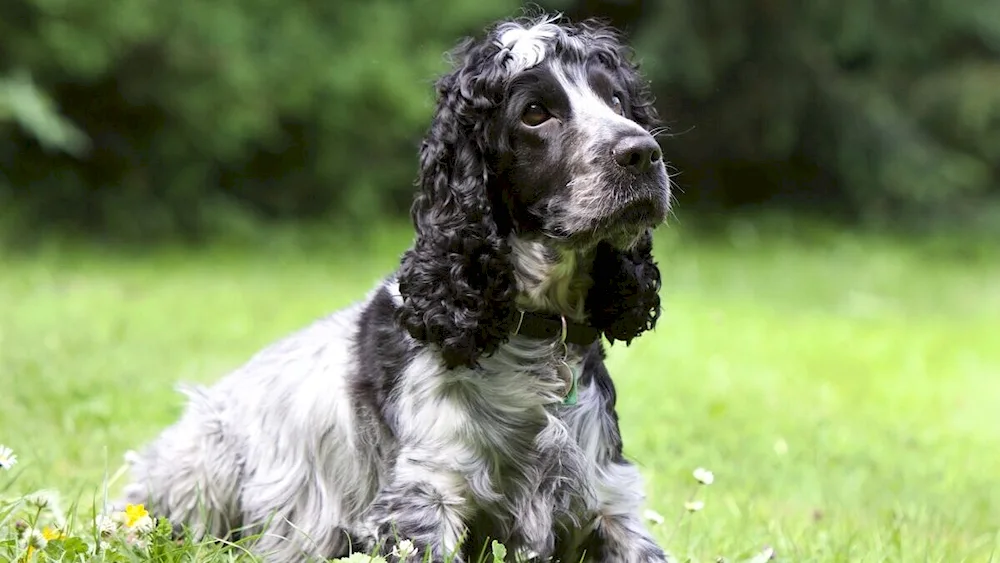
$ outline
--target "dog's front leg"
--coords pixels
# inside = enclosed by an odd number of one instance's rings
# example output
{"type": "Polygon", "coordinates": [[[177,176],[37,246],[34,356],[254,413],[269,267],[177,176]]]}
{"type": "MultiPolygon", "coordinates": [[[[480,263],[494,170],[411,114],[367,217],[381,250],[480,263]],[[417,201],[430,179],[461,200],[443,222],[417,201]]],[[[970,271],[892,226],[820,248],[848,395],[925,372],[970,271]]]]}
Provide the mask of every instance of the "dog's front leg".
{"type": "Polygon", "coordinates": [[[639,513],[643,496],[641,477],[636,466],[621,458],[609,460],[600,467],[597,475],[599,512],[594,528],[585,544],[587,560],[596,563],[669,563],[673,561],[657,543],[642,520],[639,513]]]}
{"type": "Polygon", "coordinates": [[[464,477],[460,473],[441,465],[439,460],[430,460],[411,451],[408,455],[405,451],[399,456],[392,483],[378,494],[372,505],[367,519],[374,536],[371,541],[390,562],[400,561],[409,549],[416,549],[414,560],[425,561],[427,556],[432,563],[454,562],[460,563],[459,544],[466,527],[467,515],[469,508],[464,477]]]}

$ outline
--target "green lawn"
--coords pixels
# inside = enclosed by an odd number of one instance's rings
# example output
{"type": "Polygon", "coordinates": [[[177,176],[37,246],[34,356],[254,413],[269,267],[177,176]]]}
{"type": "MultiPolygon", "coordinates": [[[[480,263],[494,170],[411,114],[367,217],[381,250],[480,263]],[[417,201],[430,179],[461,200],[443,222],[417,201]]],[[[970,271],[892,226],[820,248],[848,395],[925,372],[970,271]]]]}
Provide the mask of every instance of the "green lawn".
{"type": "MultiPolygon", "coordinates": [[[[674,553],[697,561],[738,560],[772,545],[782,561],[1000,561],[1000,250],[975,241],[904,243],[886,238],[814,229],[802,234],[762,234],[743,224],[711,238],[676,228],[662,230],[657,253],[664,275],[665,312],[656,332],[610,353],[626,447],[648,478],[649,507],[667,517],[655,530],[674,553]],[[716,482],[701,492],[705,510],[684,517],[683,504],[696,486],[690,472],[699,465],[714,470],[716,482]]],[[[126,449],[140,445],[177,416],[183,403],[172,389],[177,381],[212,381],[270,341],[362,296],[393,265],[411,238],[406,227],[396,227],[363,244],[276,236],[266,244],[218,246],[200,251],[166,250],[121,253],[43,248],[30,256],[0,253],[0,442],[16,450],[20,460],[12,472],[0,472],[0,491],[25,492],[48,486],[88,504],[107,471],[115,472],[126,449]]]]}

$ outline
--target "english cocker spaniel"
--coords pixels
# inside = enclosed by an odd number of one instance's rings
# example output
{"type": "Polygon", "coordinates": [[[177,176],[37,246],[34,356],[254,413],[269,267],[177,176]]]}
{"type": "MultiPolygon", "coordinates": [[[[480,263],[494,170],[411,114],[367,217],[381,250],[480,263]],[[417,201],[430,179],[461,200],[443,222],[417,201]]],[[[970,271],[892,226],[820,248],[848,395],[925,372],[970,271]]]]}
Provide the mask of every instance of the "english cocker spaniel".
{"type": "Polygon", "coordinates": [[[639,470],[623,457],[614,384],[605,366],[603,340],[629,342],[654,326],[660,313],[660,275],[651,255],[651,230],[664,221],[672,201],[661,149],[651,133],[657,118],[644,80],[614,30],[594,22],[575,24],[549,17],[498,22],[481,41],[468,40],[454,50],[454,69],[438,81],[436,111],[420,150],[419,190],[412,208],[416,237],[396,270],[355,305],[334,313],[272,345],[214,385],[185,389],[190,401],[182,417],[142,450],[128,454],[132,478],[121,500],[140,504],[198,537],[254,537],[254,551],[280,563],[346,555],[349,551],[379,550],[392,561],[401,560],[400,543],[433,561],[475,561],[490,539],[541,560],[639,563],[669,561],[639,516],[643,493],[639,470]]]}

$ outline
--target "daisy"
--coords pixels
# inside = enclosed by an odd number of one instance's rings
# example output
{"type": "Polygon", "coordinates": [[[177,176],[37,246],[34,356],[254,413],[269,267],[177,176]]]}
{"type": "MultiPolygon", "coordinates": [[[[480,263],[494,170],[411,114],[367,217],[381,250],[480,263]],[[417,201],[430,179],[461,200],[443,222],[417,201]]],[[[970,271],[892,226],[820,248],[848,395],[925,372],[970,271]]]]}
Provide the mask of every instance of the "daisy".
{"type": "Polygon", "coordinates": [[[45,533],[33,527],[30,527],[25,529],[22,535],[22,542],[26,545],[27,551],[27,557],[30,558],[32,553],[37,550],[38,551],[44,550],[48,543],[48,540],[45,533]]]}
{"type": "Polygon", "coordinates": [[[12,449],[0,443],[0,469],[7,470],[11,469],[17,462],[17,458],[12,449]]]}
{"type": "Polygon", "coordinates": [[[657,525],[663,524],[665,520],[663,516],[657,512],[651,509],[646,509],[643,514],[646,519],[650,522],[657,525]]]}
{"type": "Polygon", "coordinates": [[[695,512],[700,511],[704,508],[705,504],[702,500],[692,500],[684,503],[685,509],[689,512],[695,512]]]}
{"type": "Polygon", "coordinates": [[[693,473],[694,478],[702,485],[711,485],[714,481],[714,474],[710,471],[704,468],[698,467],[700,468],[695,469],[693,473]]]}
{"type": "Polygon", "coordinates": [[[46,491],[38,491],[24,496],[23,500],[27,503],[39,509],[45,509],[51,506],[54,500],[54,494],[50,491],[46,491]]]}
{"type": "Polygon", "coordinates": [[[760,553],[756,555],[747,562],[750,563],[765,563],[771,561],[775,559],[775,551],[772,547],[767,547],[760,553]]]}
{"type": "Polygon", "coordinates": [[[108,537],[114,534],[117,530],[118,524],[112,517],[105,514],[100,514],[95,520],[95,525],[101,537],[108,537]]]}
{"type": "Polygon", "coordinates": [[[787,455],[789,447],[787,442],[783,439],[779,438],[774,444],[773,448],[775,453],[780,456],[787,455]]]}
{"type": "Polygon", "coordinates": [[[399,541],[397,545],[393,547],[391,554],[399,559],[404,560],[415,554],[416,549],[412,541],[407,539],[399,541]]]}

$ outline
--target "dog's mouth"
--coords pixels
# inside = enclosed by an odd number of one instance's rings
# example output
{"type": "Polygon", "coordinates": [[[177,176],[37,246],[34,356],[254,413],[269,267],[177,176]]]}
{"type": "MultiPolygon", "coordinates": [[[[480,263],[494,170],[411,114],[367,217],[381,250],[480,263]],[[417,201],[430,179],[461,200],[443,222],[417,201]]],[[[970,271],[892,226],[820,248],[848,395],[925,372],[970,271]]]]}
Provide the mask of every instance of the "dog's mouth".
{"type": "Polygon", "coordinates": [[[568,247],[579,249],[590,248],[601,242],[606,242],[617,248],[627,249],[646,232],[664,223],[670,207],[669,200],[669,192],[660,193],[652,190],[640,195],[635,195],[598,215],[567,229],[558,223],[551,225],[548,233],[551,238],[568,247]]]}
{"type": "Polygon", "coordinates": [[[668,205],[666,199],[646,198],[640,198],[628,202],[604,218],[596,231],[597,238],[605,241],[618,248],[626,249],[632,246],[639,237],[648,230],[656,227],[665,221],[668,210],[668,205]]]}
{"type": "Polygon", "coordinates": [[[642,198],[631,202],[612,213],[606,222],[610,228],[643,229],[656,226],[663,222],[666,216],[666,205],[662,200],[650,198],[642,198]]]}

